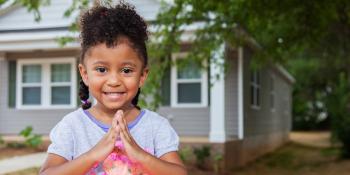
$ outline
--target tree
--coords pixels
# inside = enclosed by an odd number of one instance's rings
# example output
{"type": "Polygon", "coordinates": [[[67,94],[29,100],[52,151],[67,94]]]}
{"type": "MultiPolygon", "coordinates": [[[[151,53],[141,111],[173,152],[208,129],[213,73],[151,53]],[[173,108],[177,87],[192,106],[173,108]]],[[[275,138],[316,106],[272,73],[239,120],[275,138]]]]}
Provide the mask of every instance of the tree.
{"type": "Polygon", "coordinates": [[[231,46],[245,45],[253,37],[261,48],[255,50],[254,59],[256,63],[280,62],[292,71],[296,77],[297,81],[293,95],[297,103],[293,103],[293,109],[294,115],[300,115],[302,119],[313,116],[316,126],[321,114],[326,117],[325,124],[329,124],[328,119],[332,119],[332,134],[343,143],[343,156],[348,157],[350,151],[345,148],[349,145],[346,140],[350,135],[348,125],[340,124],[349,120],[349,97],[345,91],[349,89],[350,79],[350,1],[344,0],[303,1],[289,0],[282,1],[276,0],[235,0],[217,1],[195,0],[175,0],[170,7],[164,7],[164,11],[158,15],[158,21],[164,41],[170,40],[178,42],[166,45],[172,47],[180,42],[178,37],[183,32],[182,28],[187,25],[198,23],[203,25],[197,29],[191,50],[192,56],[196,56],[196,60],[205,60],[223,41],[231,46]],[[342,78],[340,83],[339,77],[343,72],[342,78]]]}

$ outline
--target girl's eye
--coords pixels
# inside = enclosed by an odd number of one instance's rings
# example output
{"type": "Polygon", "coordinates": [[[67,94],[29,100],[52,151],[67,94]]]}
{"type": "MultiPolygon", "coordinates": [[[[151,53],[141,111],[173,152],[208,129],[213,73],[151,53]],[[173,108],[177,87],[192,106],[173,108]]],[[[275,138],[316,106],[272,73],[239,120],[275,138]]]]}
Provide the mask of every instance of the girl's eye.
{"type": "Polygon", "coordinates": [[[107,69],[103,67],[97,67],[96,70],[98,72],[103,73],[107,72],[107,69]]]}
{"type": "Polygon", "coordinates": [[[132,73],[132,69],[128,68],[123,68],[122,70],[122,74],[123,73],[127,74],[132,73]]]}

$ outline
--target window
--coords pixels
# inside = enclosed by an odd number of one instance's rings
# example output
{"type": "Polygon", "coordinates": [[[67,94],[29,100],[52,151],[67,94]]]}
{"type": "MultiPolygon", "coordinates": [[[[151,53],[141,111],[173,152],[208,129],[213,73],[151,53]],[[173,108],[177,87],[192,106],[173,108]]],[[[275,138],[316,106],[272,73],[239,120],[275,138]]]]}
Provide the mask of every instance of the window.
{"type": "MultiPolygon", "coordinates": [[[[207,72],[199,67],[198,65],[193,62],[186,61],[186,64],[182,64],[181,68],[174,66],[172,67],[171,78],[171,106],[176,107],[200,107],[207,106],[207,101],[208,95],[207,88],[208,90],[207,79],[207,72]]],[[[181,63],[184,60],[180,60],[184,57],[184,54],[178,54],[173,58],[176,59],[181,63]]]]}
{"type": "Polygon", "coordinates": [[[260,92],[261,88],[260,79],[260,72],[256,70],[256,71],[251,72],[251,80],[250,84],[251,94],[250,92],[251,98],[251,107],[255,109],[260,109],[260,92]]]}
{"type": "Polygon", "coordinates": [[[17,65],[17,93],[16,106],[20,109],[42,109],[43,107],[48,108],[70,108],[76,106],[76,64],[74,58],[52,58],[48,59],[28,59],[18,60],[17,65]]]}
{"type": "Polygon", "coordinates": [[[275,111],[275,86],[274,82],[275,83],[273,75],[270,75],[270,107],[271,111],[275,111]]]}

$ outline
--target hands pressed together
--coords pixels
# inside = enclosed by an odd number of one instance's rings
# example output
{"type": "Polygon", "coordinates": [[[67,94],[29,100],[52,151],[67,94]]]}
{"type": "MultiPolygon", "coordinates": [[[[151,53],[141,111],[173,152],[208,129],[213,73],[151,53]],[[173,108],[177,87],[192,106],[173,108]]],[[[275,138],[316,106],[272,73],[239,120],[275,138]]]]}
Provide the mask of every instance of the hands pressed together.
{"type": "Polygon", "coordinates": [[[116,141],[119,139],[121,140],[124,146],[127,156],[133,161],[142,161],[143,157],[144,159],[148,153],[145,151],[140,147],[138,145],[134,140],[131,135],[129,131],[127,123],[124,117],[124,114],[122,110],[118,110],[115,115],[112,121],[112,125],[104,137],[89,151],[90,155],[96,162],[100,162],[106,159],[109,154],[114,150],[116,141]]]}

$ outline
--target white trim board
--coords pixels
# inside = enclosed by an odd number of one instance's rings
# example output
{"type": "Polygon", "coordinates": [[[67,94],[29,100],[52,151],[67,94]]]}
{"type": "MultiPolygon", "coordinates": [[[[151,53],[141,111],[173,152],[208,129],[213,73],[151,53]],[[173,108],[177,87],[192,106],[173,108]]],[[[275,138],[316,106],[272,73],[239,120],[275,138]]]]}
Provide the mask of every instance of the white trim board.
{"type": "Polygon", "coordinates": [[[69,109],[77,107],[77,84],[76,63],[76,59],[72,57],[64,57],[60,58],[40,59],[19,59],[17,62],[17,72],[16,101],[16,109],[34,109],[38,110],[47,109],[69,109]],[[69,63],[71,66],[71,80],[69,84],[71,88],[70,91],[71,96],[70,97],[70,105],[50,105],[49,97],[51,97],[50,90],[47,86],[52,83],[50,83],[50,76],[51,74],[49,70],[50,65],[54,63],[69,63]],[[42,81],[39,83],[34,83],[38,85],[42,88],[41,95],[41,105],[22,105],[22,81],[21,83],[22,77],[21,78],[22,69],[22,65],[26,64],[38,64],[42,65],[42,71],[41,76],[42,81]]]}

